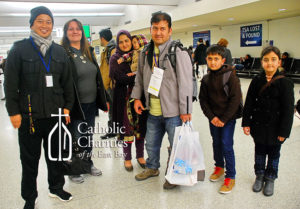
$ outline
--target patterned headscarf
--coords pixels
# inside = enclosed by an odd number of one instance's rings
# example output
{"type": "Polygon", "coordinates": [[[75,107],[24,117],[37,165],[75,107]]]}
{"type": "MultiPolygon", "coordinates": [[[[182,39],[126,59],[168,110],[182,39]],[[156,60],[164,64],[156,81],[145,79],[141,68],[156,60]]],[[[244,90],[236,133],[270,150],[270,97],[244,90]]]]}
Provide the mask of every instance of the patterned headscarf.
{"type": "Polygon", "coordinates": [[[146,38],[143,34],[138,34],[140,35],[136,35],[132,36],[132,39],[135,38],[137,39],[140,46],[140,48],[144,48],[143,47],[148,44],[148,42],[146,38]]]}
{"type": "Polygon", "coordinates": [[[119,37],[123,34],[127,36],[131,41],[132,39],[131,34],[126,30],[120,30],[117,35],[116,40],[117,43],[116,48],[116,53],[120,55],[124,55],[122,54],[127,53],[129,52],[125,52],[121,51],[121,49],[119,47],[119,37]]]}

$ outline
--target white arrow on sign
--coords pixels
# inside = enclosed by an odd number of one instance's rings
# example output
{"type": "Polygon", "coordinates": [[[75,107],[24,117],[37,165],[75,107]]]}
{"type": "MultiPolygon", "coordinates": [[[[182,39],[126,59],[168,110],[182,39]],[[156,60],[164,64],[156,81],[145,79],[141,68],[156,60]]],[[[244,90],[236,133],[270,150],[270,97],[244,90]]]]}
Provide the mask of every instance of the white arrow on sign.
{"type": "Polygon", "coordinates": [[[246,43],[246,45],[252,44],[256,44],[258,42],[256,41],[248,41],[248,40],[244,43],[246,43]]]}

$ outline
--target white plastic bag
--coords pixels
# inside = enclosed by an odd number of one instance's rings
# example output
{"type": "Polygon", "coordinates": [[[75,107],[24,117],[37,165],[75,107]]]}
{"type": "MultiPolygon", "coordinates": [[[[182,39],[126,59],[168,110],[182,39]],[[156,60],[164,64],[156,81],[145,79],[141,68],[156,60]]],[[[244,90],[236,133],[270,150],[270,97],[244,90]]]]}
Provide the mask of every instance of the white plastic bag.
{"type": "Polygon", "coordinates": [[[172,150],[171,154],[167,173],[166,178],[171,184],[183,185],[188,186],[192,186],[197,183],[197,170],[205,170],[203,152],[199,140],[199,133],[194,131],[190,122],[178,127],[176,127],[173,142],[172,150]]]}

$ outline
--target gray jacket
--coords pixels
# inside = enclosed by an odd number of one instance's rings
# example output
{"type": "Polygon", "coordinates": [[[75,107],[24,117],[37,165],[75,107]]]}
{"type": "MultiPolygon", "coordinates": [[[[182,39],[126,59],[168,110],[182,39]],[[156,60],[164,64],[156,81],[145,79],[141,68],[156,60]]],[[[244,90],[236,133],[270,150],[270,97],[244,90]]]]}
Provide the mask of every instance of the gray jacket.
{"type": "MultiPolygon", "coordinates": [[[[192,102],[193,88],[192,65],[189,56],[187,52],[177,48],[176,53],[176,73],[174,69],[173,69],[169,60],[165,55],[168,53],[168,49],[172,40],[170,38],[167,42],[159,46],[160,53],[159,58],[159,68],[165,68],[162,82],[159,94],[163,116],[164,117],[173,117],[178,116],[181,114],[188,114],[192,113],[192,102]]],[[[148,64],[147,60],[147,56],[143,57],[142,53],[140,53],[139,61],[138,65],[138,69],[135,81],[135,85],[132,92],[131,97],[135,99],[141,99],[142,94],[143,90],[146,98],[146,108],[149,109],[149,105],[150,95],[147,90],[149,85],[152,72],[152,67],[148,64]],[[143,69],[140,67],[143,66],[142,62],[145,62],[143,69]]]]}

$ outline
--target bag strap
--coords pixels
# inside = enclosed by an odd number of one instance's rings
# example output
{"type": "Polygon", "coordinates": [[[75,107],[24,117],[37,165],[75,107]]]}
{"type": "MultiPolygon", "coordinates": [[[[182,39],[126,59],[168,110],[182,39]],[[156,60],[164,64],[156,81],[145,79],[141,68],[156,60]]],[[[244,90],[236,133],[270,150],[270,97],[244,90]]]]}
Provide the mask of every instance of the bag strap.
{"type": "Polygon", "coordinates": [[[109,47],[108,47],[106,59],[106,60],[108,64],[111,56],[112,50],[116,48],[116,47],[117,46],[113,45],[109,47]]]}
{"type": "Polygon", "coordinates": [[[268,82],[263,86],[262,87],[259,92],[259,95],[261,95],[264,90],[277,80],[278,80],[285,77],[284,75],[280,75],[278,76],[274,77],[276,78],[272,78],[272,80],[268,82]]]}
{"type": "Polygon", "coordinates": [[[176,74],[176,51],[177,47],[182,51],[186,51],[188,54],[190,58],[190,60],[193,66],[193,61],[190,51],[185,47],[183,45],[179,40],[173,40],[170,45],[169,50],[168,48],[168,53],[167,55],[170,61],[171,65],[175,72],[176,74]]]}
{"type": "Polygon", "coordinates": [[[223,76],[223,87],[227,97],[228,95],[229,97],[229,88],[227,83],[228,83],[230,76],[232,72],[233,71],[228,71],[224,73],[223,76]]]}
{"type": "Polygon", "coordinates": [[[143,50],[141,52],[142,56],[141,56],[142,58],[140,62],[140,69],[143,69],[147,60],[146,61],[147,57],[147,53],[148,54],[151,47],[151,42],[148,43],[148,44],[144,46],[143,50]]]}

